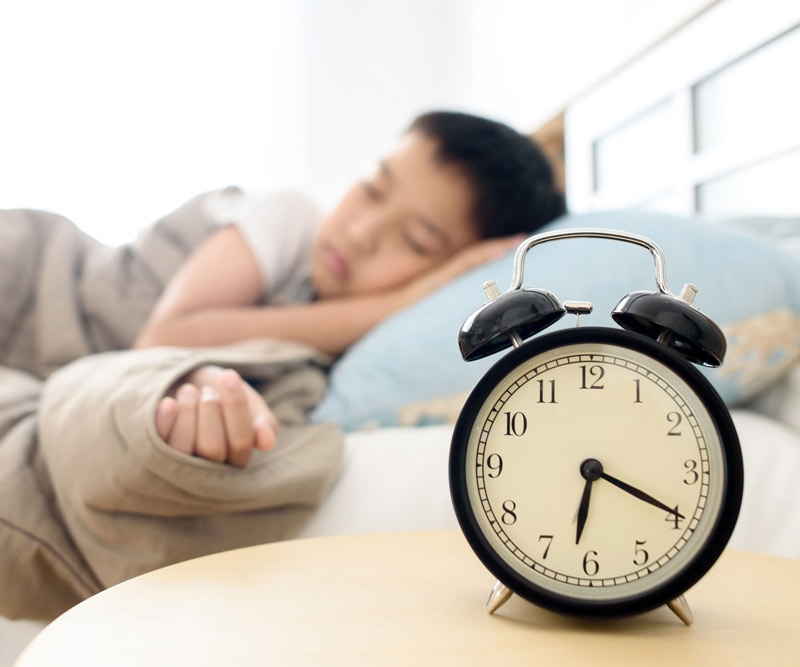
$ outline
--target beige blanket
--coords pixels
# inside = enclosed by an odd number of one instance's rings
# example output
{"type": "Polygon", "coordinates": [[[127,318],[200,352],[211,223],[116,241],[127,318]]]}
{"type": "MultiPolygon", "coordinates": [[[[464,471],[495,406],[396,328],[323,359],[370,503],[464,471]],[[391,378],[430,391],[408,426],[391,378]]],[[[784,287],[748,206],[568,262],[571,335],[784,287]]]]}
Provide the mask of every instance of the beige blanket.
{"type": "Polygon", "coordinates": [[[129,246],[112,250],[90,240],[65,219],[33,211],[0,212],[0,290],[0,615],[50,619],[86,597],[122,580],[167,564],[224,549],[292,537],[322,499],[341,461],[342,436],[336,426],[308,426],[304,416],[325,391],[324,358],[305,346],[265,340],[217,349],[160,348],[140,351],[126,351],[165,282],[184,257],[212,228],[199,198],[162,221],[129,246]],[[260,390],[283,423],[275,451],[257,452],[244,470],[184,455],[168,447],[156,434],[153,417],[158,400],[170,385],[192,368],[208,362],[236,368],[260,390]]]}

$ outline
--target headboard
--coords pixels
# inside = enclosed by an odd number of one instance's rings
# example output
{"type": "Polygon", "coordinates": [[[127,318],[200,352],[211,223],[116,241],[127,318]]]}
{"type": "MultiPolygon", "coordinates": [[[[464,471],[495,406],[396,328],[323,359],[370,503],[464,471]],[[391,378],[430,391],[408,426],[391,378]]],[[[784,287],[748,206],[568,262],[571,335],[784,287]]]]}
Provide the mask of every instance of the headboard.
{"type": "Polygon", "coordinates": [[[800,3],[794,1],[761,3],[754,0],[721,0],[690,23],[570,104],[565,114],[566,189],[569,208],[575,213],[609,209],[638,208],[716,218],[762,215],[800,217],[800,88],[797,69],[800,64],[800,3]]]}

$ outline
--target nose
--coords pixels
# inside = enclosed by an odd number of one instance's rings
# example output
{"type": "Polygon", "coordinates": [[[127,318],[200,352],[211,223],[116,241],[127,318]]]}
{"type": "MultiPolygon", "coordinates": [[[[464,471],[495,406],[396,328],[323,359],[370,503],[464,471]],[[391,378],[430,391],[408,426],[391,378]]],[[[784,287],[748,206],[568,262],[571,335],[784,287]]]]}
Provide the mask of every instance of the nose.
{"type": "Polygon", "coordinates": [[[350,221],[346,231],[348,241],[353,249],[362,254],[373,254],[379,245],[382,232],[386,225],[386,221],[379,214],[363,214],[350,221]]]}

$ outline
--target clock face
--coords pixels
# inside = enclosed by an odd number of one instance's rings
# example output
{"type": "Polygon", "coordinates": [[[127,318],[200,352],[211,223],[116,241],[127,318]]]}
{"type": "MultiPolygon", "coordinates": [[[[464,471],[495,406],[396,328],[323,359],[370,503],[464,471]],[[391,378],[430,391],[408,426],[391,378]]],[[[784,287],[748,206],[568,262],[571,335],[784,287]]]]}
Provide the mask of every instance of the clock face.
{"type": "Polygon", "coordinates": [[[736,437],[726,409],[704,378],[665,346],[624,331],[584,328],[542,336],[508,355],[483,378],[468,401],[455,429],[451,459],[451,485],[458,518],[475,551],[504,584],[531,600],[564,611],[596,613],[627,613],[653,607],[681,594],[710,567],[726,543],[738,513],[741,489],[741,468],[736,437]]]}

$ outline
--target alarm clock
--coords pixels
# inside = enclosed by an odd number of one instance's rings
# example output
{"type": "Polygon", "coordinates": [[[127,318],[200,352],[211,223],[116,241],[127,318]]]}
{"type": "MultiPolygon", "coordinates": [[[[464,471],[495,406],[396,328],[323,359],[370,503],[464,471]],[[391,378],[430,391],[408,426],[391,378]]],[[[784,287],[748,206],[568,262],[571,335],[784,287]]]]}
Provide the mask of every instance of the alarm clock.
{"type": "Polygon", "coordinates": [[[492,614],[514,593],[549,610],[579,616],[623,616],[642,612],[666,604],[688,625],[693,619],[683,594],[713,566],[729,540],[739,513],[743,486],[743,467],[739,441],[729,413],[717,392],[693,364],[714,367],[721,365],[727,345],[722,331],[691,303],[698,289],[689,283],[677,296],[668,289],[663,251],[653,241],[639,235],[604,229],[576,229],[532,235],[516,250],[511,287],[502,295],[493,280],[483,286],[489,300],[466,320],[459,333],[459,348],[466,362],[512,348],[475,384],[455,424],[449,458],[449,479],[452,502],[462,530],[474,552],[498,580],[485,607],[492,614]],[[576,237],[630,243],[649,250],[655,263],[656,291],[636,291],[624,297],[610,315],[619,328],[583,326],[580,319],[593,311],[591,302],[561,301],[546,289],[522,287],[526,254],[537,245],[576,237]],[[569,312],[576,316],[575,327],[540,333],[569,312]]]}

